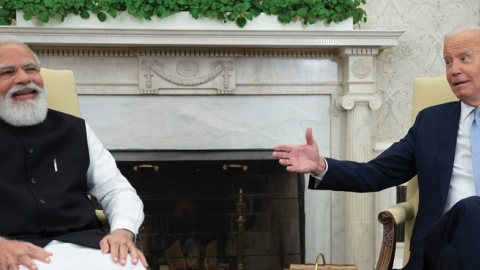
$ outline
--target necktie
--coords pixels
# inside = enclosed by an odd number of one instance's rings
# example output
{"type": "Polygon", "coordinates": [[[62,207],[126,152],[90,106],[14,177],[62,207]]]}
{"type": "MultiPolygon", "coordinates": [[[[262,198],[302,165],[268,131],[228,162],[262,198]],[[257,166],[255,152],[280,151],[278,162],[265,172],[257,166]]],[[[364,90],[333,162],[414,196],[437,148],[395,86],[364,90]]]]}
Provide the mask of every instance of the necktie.
{"type": "Polygon", "coordinates": [[[480,110],[478,107],[473,110],[474,114],[474,119],[471,127],[470,134],[470,144],[472,160],[472,164],[474,175],[475,184],[475,188],[477,196],[480,196],[480,110]]]}

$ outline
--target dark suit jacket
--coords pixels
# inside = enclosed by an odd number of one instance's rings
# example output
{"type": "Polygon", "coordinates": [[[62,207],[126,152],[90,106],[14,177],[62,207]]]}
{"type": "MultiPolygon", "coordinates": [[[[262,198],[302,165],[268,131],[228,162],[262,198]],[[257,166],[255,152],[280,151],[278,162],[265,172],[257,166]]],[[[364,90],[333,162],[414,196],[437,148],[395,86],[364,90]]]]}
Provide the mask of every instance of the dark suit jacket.
{"type": "MultiPolygon", "coordinates": [[[[431,225],[441,216],[449,188],[454,159],[461,107],[459,101],[439,105],[427,108],[419,113],[413,126],[402,140],[394,144],[375,159],[367,163],[360,163],[348,161],[340,161],[327,158],[329,168],[323,179],[316,189],[341,191],[368,192],[378,191],[401,184],[418,174],[419,192],[419,200],[418,213],[412,234],[410,248],[411,254],[409,262],[404,269],[422,269],[423,263],[423,239],[431,225]]],[[[314,189],[315,178],[310,177],[309,188],[314,189]]]]}

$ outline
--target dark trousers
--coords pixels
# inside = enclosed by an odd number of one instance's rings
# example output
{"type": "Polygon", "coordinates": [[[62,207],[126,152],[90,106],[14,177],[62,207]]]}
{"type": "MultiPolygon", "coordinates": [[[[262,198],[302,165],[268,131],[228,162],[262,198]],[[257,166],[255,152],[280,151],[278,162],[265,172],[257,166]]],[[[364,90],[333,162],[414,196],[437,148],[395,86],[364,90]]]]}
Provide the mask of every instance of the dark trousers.
{"type": "Polygon", "coordinates": [[[480,197],[474,196],[462,200],[455,204],[450,210],[440,217],[427,233],[424,243],[424,269],[427,270],[476,269],[480,269],[480,197]]]}

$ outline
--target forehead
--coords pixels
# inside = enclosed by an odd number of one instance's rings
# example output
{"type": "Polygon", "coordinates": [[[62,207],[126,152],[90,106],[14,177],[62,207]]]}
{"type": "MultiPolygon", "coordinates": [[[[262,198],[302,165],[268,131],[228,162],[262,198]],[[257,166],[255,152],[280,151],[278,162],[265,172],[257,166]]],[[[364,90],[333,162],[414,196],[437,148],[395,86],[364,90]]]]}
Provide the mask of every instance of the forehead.
{"type": "Polygon", "coordinates": [[[27,61],[31,60],[35,61],[35,58],[31,50],[25,46],[21,44],[13,43],[9,43],[0,45],[0,64],[4,64],[21,65],[27,61]]]}
{"type": "Polygon", "coordinates": [[[472,30],[465,32],[459,33],[448,38],[444,46],[444,55],[452,55],[459,54],[465,52],[476,52],[480,51],[480,30],[472,30]]]}

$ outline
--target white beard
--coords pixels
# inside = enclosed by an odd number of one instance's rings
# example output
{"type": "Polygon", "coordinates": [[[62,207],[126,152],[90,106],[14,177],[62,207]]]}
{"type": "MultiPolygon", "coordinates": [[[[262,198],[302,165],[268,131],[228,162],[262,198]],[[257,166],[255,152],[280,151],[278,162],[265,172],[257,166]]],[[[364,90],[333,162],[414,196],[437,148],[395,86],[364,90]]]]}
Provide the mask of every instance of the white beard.
{"type": "Polygon", "coordinates": [[[0,95],[0,118],[9,124],[17,127],[26,126],[32,126],[40,123],[44,121],[47,115],[47,98],[46,89],[40,87],[34,83],[28,83],[30,84],[16,86],[9,90],[4,97],[0,95]],[[27,100],[16,100],[12,97],[14,93],[24,90],[25,89],[34,89],[38,92],[35,98],[27,100]]]}

